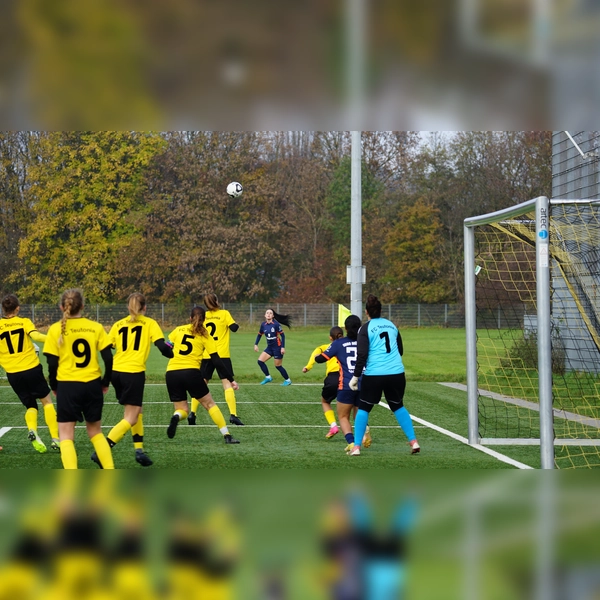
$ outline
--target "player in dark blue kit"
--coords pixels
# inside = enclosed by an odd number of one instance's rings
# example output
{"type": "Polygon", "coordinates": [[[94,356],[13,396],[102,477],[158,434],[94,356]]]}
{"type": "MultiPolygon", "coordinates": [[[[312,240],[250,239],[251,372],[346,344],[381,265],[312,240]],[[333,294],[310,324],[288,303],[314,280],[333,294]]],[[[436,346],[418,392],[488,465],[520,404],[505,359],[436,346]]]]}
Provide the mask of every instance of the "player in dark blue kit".
{"type": "Polygon", "coordinates": [[[272,378],[266,365],[266,361],[273,357],[276,369],[280,372],[284,379],[282,386],[288,386],[292,383],[286,370],[282,365],[283,356],[285,353],[285,336],[281,324],[291,328],[291,318],[287,315],[280,315],[271,309],[267,309],[265,313],[265,320],[261,325],[254,346],[254,351],[258,353],[260,338],[264,335],[267,342],[267,347],[261,354],[258,359],[258,364],[265,376],[261,384],[262,385],[272,382],[272,378]]]}
{"type": "MultiPolygon", "coordinates": [[[[402,339],[396,326],[390,321],[381,317],[381,303],[375,295],[369,295],[366,304],[368,320],[358,331],[358,352],[354,374],[350,384],[351,389],[358,390],[359,379],[362,375],[359,407],[355,422],[355,431],[357,439],[365,433],[369,414],[373,406],[379,403],[383,394],[398,423],[408,438],[412,454],[419,453],[420,447],[416,438],[410,415],[402,403],[406,386],[405,371],[402,359],[403,349],[402,339]]],[[[360,444],[356,444],[350,455],[355,456],[360,455],[360,444]]]]}
{"type": "MultiPolygon", "coordinates": [[[[339,361],[341,367],[337,398],[337,411],[339,423],[347,443],[346,450],[347,454],[353,450],[355,441],[350,422],[350,415],[354,409],[355,413],[359,402],[359,391],[350,389],[350,381],[354,375],[355,365],[357,357],[357,336],[361,323],[360,317],[351,315],[346,318],[344,324],[347,335],[333,341],[327,349],[319,356],[315,357],[315,362],[322,363],[335,358],[339,361]]],[[[363,440],[363,445],[370,446],[371,441],[369,433],[368,439],[363,440]]]]}

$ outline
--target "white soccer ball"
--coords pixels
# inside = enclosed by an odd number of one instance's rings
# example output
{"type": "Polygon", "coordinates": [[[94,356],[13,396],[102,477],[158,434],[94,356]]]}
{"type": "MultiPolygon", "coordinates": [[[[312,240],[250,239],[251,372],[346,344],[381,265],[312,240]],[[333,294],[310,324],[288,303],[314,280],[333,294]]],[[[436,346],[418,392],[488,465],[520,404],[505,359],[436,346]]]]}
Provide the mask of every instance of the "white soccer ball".
{"type": "Polygon", "coordinates": [[[240,197],[243,191],[243,189],[242,185],[238,182],[231,182],[227,187],[227,193],[230,197],[235,198],[236,198],[240,197]]]}

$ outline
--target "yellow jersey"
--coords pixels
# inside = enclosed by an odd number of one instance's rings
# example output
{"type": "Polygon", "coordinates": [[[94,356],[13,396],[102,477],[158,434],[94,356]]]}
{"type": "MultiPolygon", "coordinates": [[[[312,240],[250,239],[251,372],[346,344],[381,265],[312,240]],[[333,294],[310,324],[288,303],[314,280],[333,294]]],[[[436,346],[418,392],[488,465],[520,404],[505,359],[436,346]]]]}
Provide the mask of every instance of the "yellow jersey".
{"type": "MultiPolygon", "coordinates": [[[[228,310],[221,309],[214,311],[206,311],[204,325],[213,339],[215,343],[218,353],[221,358],[230,358],[230,331],[229,326],[236,323],[228,310]]],[[[205,351],[202,358],[209,358],[209,353],[205,351]]]]}
{"type": "MultiPolygon", "coordinates": [[[[327,344],[323,344],[319,346],[313,351],[307,364],[305,367],[307,370],[311,370],[315,363],[315,358],[323,353],[332,343],[327,344]]],[[[339,372],[340,368],[340,364],[337,358],[334,357],[325,363],[326,367],[326,375],[333,372],[339,372]]]]}
{"type": "Polygon", "coordinates": [[[199,369],[201,360],[205,351],[209,355],[217,352],[216,346],[214,340],[208,335],[207,337],[194,335],[192,332],[192,326],[191,324],[178,327],[169,334],[169,339],[173,345],[173,349],[174,357],[169,360],[166,371],[189,369],[199,369]]]}
{"type": "Polygon", "coordinates": [[[7,373],[15,373],[31,369],[40,364],[32,339],[41,342],[45,341],[46,335],[39,333],[31,319],[15,316],[0,319],[0,364],[7,373]]]}
{"type": "Polygon", "coordinates": [[[101,377],[101,371],[98,358],[98,353],[110,345],[110,341],[102,325],[85,317],[66,319],[66,328],[62,344],[58,345],[61,334],[61,322],[57,322],[49,327],[43,351],[45,353],[54,355],[59,357],[57,376],[57,381],[68,381],[87,382],[101,377]]]}
{"type": "Polygon", "coordinates": [[[137,373],[146,371],[146,362],[150,352],[151,344],[165,337],[158,323],[153,319],[140,314],[134,322],[129,316],[116,322],[112,327],[108,335],[110,343],[116,350],[113,362],[113,370],[128,373],[137,373]]]}

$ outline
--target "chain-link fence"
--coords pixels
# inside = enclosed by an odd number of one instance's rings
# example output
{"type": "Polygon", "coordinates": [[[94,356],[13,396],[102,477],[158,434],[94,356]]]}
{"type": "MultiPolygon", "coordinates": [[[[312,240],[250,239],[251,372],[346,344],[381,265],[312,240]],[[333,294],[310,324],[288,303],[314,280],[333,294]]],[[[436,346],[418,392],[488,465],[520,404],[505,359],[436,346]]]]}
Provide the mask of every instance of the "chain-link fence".
{"type": "MultiPolygon", "coordinates": [[[[273,303],[268,304],[242,303],[225,303],[221,306],[230,311],[234,319],[242,325],[257,325],[264,320],[264,314],[267,308],[271,308],[280,314],[291,315],[294,327],[323,326],[330,327],[337,324],[338,314],[338,304],[295,304],[273,303]]],[[[384,304],[381,316],[388,318],[400,327],[441,327],[464,328],[464,306],[457,304],[384,304]]],[[[148,304],[147,315],[156,320],[165,330],[188,321],[192,305],[186,304],[148,304]]],[[[87,304],[83,315],[107,326],[128,315],[125,304],[109,305],[101,305],[87,304]]],[[[61,319],[61,313],[57,305],[21,305],[20,315],[31,319],[39,327],[45,327],[61,319]]]]}

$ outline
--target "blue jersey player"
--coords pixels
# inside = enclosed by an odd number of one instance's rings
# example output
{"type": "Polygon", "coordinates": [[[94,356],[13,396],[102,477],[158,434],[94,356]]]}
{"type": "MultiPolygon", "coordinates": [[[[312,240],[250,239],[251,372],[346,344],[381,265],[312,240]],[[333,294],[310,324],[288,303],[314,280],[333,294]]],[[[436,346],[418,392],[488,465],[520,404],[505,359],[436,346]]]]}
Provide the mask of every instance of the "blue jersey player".
{"type": "Polygon", "coordinates": [[[287,315],[280,315],[271,309],[267,309],[265,313],[265,320],[261,325],[255,342],[254,349],[255,353],[259,351],[258,345],[262,336],[264,335],[268,345],[258,358],[258,364],[265,376],[260,385],[266,384],[272,381],[266,362],[273,356],[275,367],[283,377],[285,381],[280,385],[288,386],[292,383],[286,370],[282,365],[283,357],[285,353],[285,336],[281,324],[291,327],[291,318],[287,315]]]}
{"type": "MultiPolygon", "coordinates": [[[[346,337],[334,340],[326,350],[319,356],[315,357],[315,362],[322,363],[334,358],[338,360],[341,366],[338,386],[337,401],[337,410],[339,423],[347,443],[346,450],[347,454],[353,450],[355,440],[350,422],[350,416],[352,412],[356,413],[359,402],[359,391],[350,389],[350,382],[354,376],[357,357],[357,335],[361,325],[361,319],[355,315],[349,315],[345,321],[346,337]]],[[[368,447],[371,443],[370,432],[367,436],[365,431],[364,446],[368,447]]]]}

